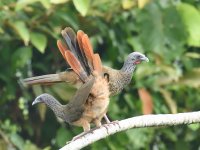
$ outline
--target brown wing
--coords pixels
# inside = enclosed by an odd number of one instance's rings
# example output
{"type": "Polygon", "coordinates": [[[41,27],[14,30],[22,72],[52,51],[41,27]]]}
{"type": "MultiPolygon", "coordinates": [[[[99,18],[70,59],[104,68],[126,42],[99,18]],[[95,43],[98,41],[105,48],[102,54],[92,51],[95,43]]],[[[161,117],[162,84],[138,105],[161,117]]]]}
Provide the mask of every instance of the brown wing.
{"type": "Polygon", "coordinates": [[[82,115],[84,111],[84,106],[87,100],[91,90],[94,84],[95,79],[94,78],[93,76],[89,81],[85,83],[79,88],[74,96],[66,106],[65,111],[66,120],[68,120],[68,122],[73,122],[81,118],[82,115]]]}

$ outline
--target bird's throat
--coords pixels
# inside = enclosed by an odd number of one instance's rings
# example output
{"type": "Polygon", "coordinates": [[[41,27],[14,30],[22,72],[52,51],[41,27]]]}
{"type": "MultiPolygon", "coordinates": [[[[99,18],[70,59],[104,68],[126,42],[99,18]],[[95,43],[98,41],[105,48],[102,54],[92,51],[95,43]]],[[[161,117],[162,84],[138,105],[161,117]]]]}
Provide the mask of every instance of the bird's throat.
{"type": "Polygon", "coordinates": [[[121,71],[125,73],[132,74],[134,71],[136,67],[136,64],[130,63],[124,63],[123,68],[122,66],[121,71]]]}

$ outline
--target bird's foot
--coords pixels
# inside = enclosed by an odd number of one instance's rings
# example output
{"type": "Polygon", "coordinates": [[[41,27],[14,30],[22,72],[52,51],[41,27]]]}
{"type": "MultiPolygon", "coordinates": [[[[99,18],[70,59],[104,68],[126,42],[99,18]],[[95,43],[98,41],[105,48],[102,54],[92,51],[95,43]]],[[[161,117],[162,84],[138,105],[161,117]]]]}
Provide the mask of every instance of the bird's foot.
{"type": "Polygon", "coordinates": [[[113,121],[109,123],[103,125],[103,127],[105,127],[108,133],[108,130],[111,124],[112,125],[118,125],[119,127],[119,122],[120,121],[116,120],[114,121],[113,121]]]}
{"type": "Polygon", "coordinates": [[[117,120],[111,122],[108,124],[119,125],[119,121],[117,120]]]}
{"type": "Polygon", "coordinates": [[[73,137],[71,141],[67,141],[66,144],[68,144],[78,139],[87,134],[87,132],[83,132],[77,135],[78,136],[73,137]]]}
{"type": "Polygon", "coordinates": [[[71,141],[74,141],[82,137],[88,133],[89,132],[82,132],[82,133],[74,137],[73,138],[71,141]]]}
{"type": "Polygon", "coordinates": [[[94,130],[98,128],[96,127],[88,131],[83,132],[74,137],[73,137],[71,141],[67,141],[66,144],[68,144],[78,139],[79,139],[87,134],[92,133],[93,133],[94,130]]]}

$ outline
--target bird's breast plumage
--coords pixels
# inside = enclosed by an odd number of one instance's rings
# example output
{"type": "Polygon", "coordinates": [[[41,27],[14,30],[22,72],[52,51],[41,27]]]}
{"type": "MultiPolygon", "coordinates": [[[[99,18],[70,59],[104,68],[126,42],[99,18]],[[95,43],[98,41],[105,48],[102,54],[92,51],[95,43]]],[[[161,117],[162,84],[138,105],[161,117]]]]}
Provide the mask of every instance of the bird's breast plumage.
{"type": "Polygon", "coordinates": [[[83,118],[87,120],[89,122],[91,122],[96,119],[100,119],[102,118],[104,114],[106,114],[109,103],[109,88],[108,83],[106,79],[100,76],[98,76],[95,78],[95,82],[90,92],[90,94],[87,100],[85,105],[84,106],[84,111],[82,117],[83,118]]]}
{"type": "Polygon", "coordinates": [[[109,88],[111,97],[113,95],[115,95],[121,92],[125,86],[126,86],[131,82],[132,74],[133,73],[128,73],[118,70],[117,70],[110,68],[106,67],[105,69],[104,67],[104,72],[109,74],[109,88]]]}

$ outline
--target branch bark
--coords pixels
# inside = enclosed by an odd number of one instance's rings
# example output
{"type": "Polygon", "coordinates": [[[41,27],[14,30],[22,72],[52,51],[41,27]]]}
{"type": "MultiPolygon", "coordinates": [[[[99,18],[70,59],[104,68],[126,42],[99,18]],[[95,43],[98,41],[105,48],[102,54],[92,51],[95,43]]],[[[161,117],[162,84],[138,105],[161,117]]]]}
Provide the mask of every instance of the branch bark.
{"type": "Polygon", "coordinates": [[[150,115],[146,115],[134,117],[126,119],[116,122],[108,124],[105,124],[91,133],[89,133],[78,139],[69,143],[59,150],[73,150],[80,149],[94,142],[104,138],[115,133],[127,130],[131,128],[140,128],[149,127],[168,126],[180,125],[185,124],[200,123],[200,110],[196,112],[181,113],[175,114],[164,114],[150,115]]]}

